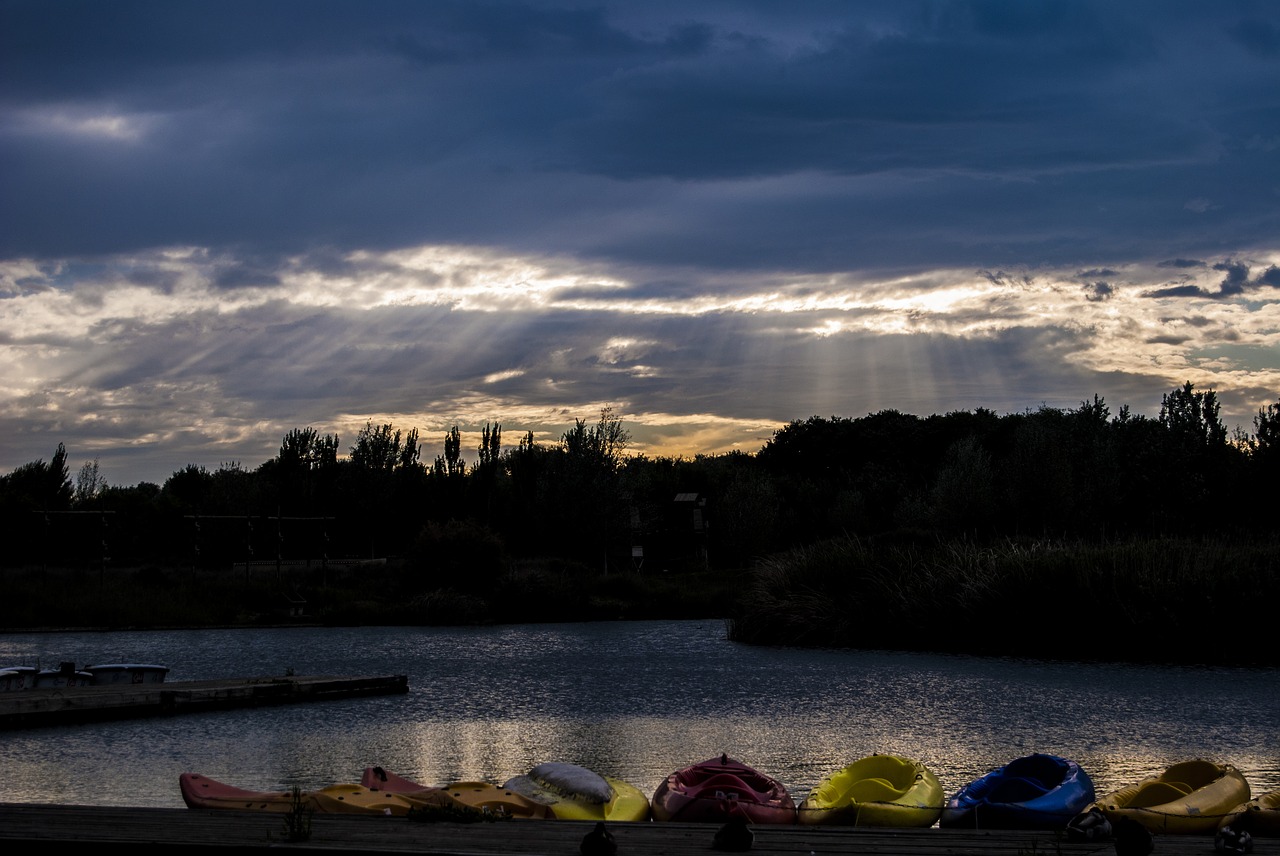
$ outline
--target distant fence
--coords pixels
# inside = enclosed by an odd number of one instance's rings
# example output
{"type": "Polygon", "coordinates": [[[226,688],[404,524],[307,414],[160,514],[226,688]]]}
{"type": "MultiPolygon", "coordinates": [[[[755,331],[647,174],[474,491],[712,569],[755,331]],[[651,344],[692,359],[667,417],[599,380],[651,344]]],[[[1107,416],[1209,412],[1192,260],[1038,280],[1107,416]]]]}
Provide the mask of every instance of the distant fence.
{"type": "Polygon", "coordinates": [[[258,560],[233,562],[231,568],[235,572],[271,571],[289,569],[340,569],[349,570],[363,568],[384,567],[387,563],[387,558],[377,558],[373,559],[302,559],[258,560]]]}

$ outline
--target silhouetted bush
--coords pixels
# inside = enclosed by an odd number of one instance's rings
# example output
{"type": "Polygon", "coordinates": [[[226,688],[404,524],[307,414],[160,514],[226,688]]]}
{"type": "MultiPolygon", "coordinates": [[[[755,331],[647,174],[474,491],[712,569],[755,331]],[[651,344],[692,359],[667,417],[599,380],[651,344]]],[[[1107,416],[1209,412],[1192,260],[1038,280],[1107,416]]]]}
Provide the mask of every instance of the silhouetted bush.
{"type": "Polygon", "coordinates": [[[729,622],[731,639],[748,643],[936,651],[1056,658],[1276,665],[1280,655],[1272,646],[1241,649],[1243,629],[1265,625],[1280,603],[1280,544],[1273,540],[1243,543],[1221,539],[1129,539],[1115,542],[1005,541],[984,545],[965,540],[878,544],[846,537],[801,548],[759,562],[729,622]]]}

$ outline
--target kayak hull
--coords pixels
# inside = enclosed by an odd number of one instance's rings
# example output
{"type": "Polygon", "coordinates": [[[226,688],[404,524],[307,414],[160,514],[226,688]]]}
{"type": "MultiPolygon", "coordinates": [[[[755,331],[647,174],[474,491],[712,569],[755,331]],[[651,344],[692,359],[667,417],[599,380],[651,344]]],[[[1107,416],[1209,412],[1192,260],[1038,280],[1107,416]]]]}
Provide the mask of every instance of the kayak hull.
{"type": "Polygon", "coordinates": [[[379,767],[369,767],[362,772],[361,785],[389,794],[411,797],[426,790],[437,790],[447,795],[455,806],[517,818],[536,819],[551,819],[555,816],[548,806],[535,802],[522,795],[487,782],[475,781],[462,781],[450,783],[437,788],[430,788],[379,767]]]}
{"type": "Polygon", "coordinates": [[[441,807],[453,803],[440,789],[421,789],[413,794],[394,794],[373,790],[358,784],[337,784],[310,791],[299,791],[295,799],[293,791],[255,791],[241,788],[214,780],[200,774],[184,773],[179,778],[180,789],[185,804],[191,809],[220,809],[285,813],[299,809],[324,814],[353,814],[379,816],[406,816],[413,810],[431,806],[441,807]]]}
{"type": "Polygon", "coordinates": [[[1096,796],[1092,780],[1076,762],[1053,755],[1038,753],[1016,759],[967,784],[947,800],[939,819],[939,825],[946,828],[1051,830],[1064,830],[1072,818],[1091,806],[1096,796]]]}
{"type": "Polygon", "coordinates": [[[781,782],[758,771],[747,765],[722,755],[718,758],[685,767],[670,774],[658,787],[652,799],[652,817],[659,821],[700,822],[725,822],[732,818],[742,818],[753,824],[792,824],[796,822],[796,808],[793,800],[781,782]]]}
{"type": "Polygon", "coordinates": [[[1252,835],[1263,837],[1280,837],[1280,790],[1275,790],[1258,796],[1235,807],[1219,824],[1219,828],[1230,826],[1237,829],[1245,829],[1252,835]]]}
{"type": "Polygon", "coordinates": [[[797,816],[800,824],[922,828],[931,826],[940,818],[944,793],[938,778],[920,762],[898,756],[877,754],[859,760],[824,778],[798,807],[797,816]]]}
{"type": "Polygon", "coordinates": [[[1250,788],[1244,777],[1234,766],[1201,759],[1196,759],[1172,765],[1164,771],[1101,798],[1096,804],[1113,826],[1122,818],[1132,819],[1155,834],[1210,834],[1215,832],[1225,817],[1250,799],[1250,788]]]}
{"type": "Polygon", "coordinates": [[[644,821],[650,819],[650,805],[648,797],[636,787],[616,777],[601,775],[580,766],[561,763],[549,763],[537,766],[527,774],[509,779],[503,787],[534,801],[548,806],[556,819],[602,821],[644,821]]]}

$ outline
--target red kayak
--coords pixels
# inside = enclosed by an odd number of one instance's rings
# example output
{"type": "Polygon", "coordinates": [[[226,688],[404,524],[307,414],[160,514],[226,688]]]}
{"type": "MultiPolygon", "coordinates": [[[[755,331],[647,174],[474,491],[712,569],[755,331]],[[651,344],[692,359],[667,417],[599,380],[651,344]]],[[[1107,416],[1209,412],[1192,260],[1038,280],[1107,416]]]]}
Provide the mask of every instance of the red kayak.
{"type": "Polygon", "coordinates": [[[689,822],[725,822],[734,816],[756,824],[791,824],[796,822],[796,809],[792,798],[781,782],[725,755],[689,766],[671,773],[658,787],[652,799],[652,812],[655,820],[689,822]]]}
{"type": "Polygon", "coordinates": [[[427,786],[397,775],[378,766],[365,768],[362,775],[361,783],[364,787],[389,793],[405,794],[423,790],[427,788],[427,786]]]}

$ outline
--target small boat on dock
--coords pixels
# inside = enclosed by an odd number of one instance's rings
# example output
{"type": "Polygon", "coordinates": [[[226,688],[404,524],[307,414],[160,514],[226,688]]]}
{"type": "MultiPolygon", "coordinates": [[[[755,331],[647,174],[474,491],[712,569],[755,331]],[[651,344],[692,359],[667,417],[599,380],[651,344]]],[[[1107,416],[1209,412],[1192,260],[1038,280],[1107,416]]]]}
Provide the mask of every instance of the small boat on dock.
{"type": "Polygon", "coordinates": [[[92,665],[77,668],[74,662],[61,662],[56,669],[48,668],[42,669],[37,666],[14,666],[0,667],[0,692],[6,692],[32,689],[162,683],[170,670],[167,666],[155,664],[123,663],[92,665]]]}
{"type": "Polygon", "coordinates": [[[93,675],[89,672],[77,669],[74,662],[62,662],[57,669],[41,669],[36,673],[32,688],[36,689],[49,688],[84,687],[93,685],[93,675]]]}
{"type": "Polygon", "coordinates": [[[34,687],[35,676],[40,672],[37,666],[7,666],[0,668],[0,692],[14,692],[29,689],[34,687]]]}
{"type": "Polygon", "coordinates": [[[162,683],[170,670],[167,666],[152,664],[142,664],[125,663],[121,664],[106,664],[85,666],[83,670],[92,676],[92,685],[145,684],[162,683]]]}

